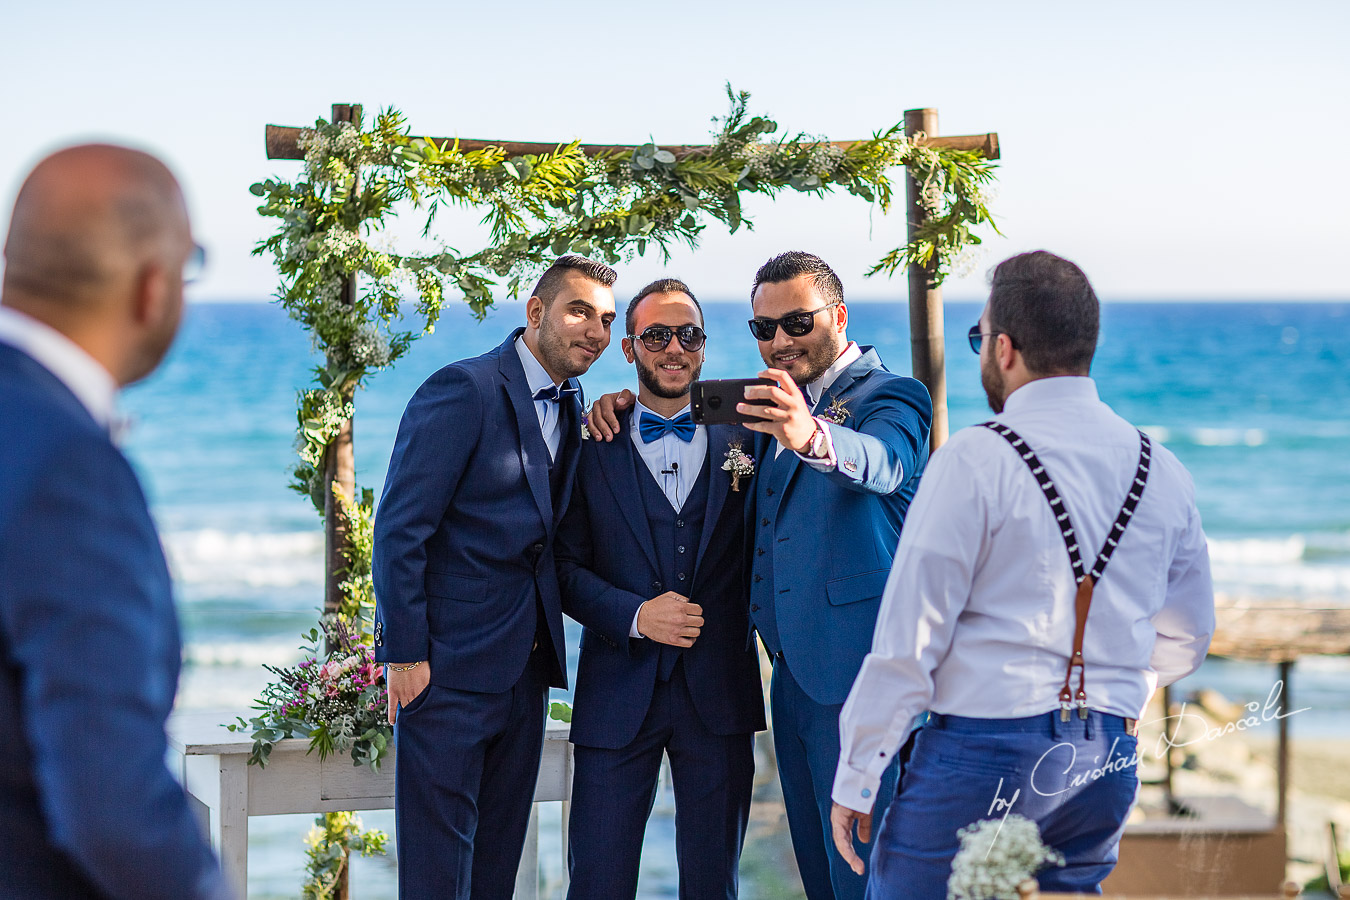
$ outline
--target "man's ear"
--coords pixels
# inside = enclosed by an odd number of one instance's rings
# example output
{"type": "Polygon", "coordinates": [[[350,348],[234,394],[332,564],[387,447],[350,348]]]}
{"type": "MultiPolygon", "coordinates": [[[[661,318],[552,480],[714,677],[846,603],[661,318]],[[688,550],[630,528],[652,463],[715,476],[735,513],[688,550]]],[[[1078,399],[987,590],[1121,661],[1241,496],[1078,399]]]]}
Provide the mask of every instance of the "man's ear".
{"type": "Polygon", "coordinates": [[[996,359],[1000,369],[1005,370],[1011,369],[1015,363],[1015,358],[1018,351],[1013,346],[1011,338],[1003,333],[997,333],[995,349],[996,359]]]}
{"type": "Polygon", "coordinates": [[[631,364],[635,362],[635,351],[633,345],[633,341],[626,337],[621,340],[621,347],[627,362],[631,364]]]}
{"type": "Polygon", "coordinates": [[[139,326],[144,326],[162,321],[165,307],[169,300],[169,283],[168,274],[164,267],[155,262],[147,262],[138,269],[133,285],[132,314],[134,322],[139,326]]]}
{"type": "Polygon", "coordinates": [[[848,318],[847,306],[841,301],[839,306],[835,308],[836,317],[835,324],[837,333],[843,334],[846,329],[848,318]]]}
{"type": "Polygon", "coordinates": [[[543,299],[537,295],[533,295],[527,302],[526,312],[527,322],[530,327],[537,330],[541,324],[546,304],[543,299]]]}

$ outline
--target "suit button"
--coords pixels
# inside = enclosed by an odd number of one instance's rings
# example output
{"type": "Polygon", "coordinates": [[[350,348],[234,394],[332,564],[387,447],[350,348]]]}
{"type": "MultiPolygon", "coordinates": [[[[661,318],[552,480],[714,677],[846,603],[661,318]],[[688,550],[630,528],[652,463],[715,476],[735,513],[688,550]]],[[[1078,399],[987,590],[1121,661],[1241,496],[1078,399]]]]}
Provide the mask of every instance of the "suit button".
{"type": "Polygon", "coordinates": [[[767,488],[766,491],[766,495],[769,496],[773,496],[774,492],[775,491],[771,488],[767,488]]]}
{"type": "Polygon", "coordinates": [[[653,589],[661,590],[661,581],[653,581],[651,585],[653,589]]]}
{"type": "Polygon", "coordinates": [[[765,550],[762,547],[757,549],[757,555],[762,556],[765,554],[765,550]]]}
{"type": "Polygon", "coordinates": [[[541,554],[544,550],[544,544],[540,542],[535,542],[530,548],[533,553],[537,554],[541,554]]]}
{"type": "Polygon", "coordinates": [[[685,524],[683,519],[679,519],[678,518],[676,523],[677,527],[683,528],[685,524]]]}
{"type": "Polygon", "coordinates": [[[757,604],[752,604],[750,608],[752,612],[756,612],[760,610],[760,606],[757,604]]]}
{"type": "Polygon", "coordinates": [[[686,552],[686,547],[682,545],[677,548],[678,552],[682,554],[686,552]]]}
{"type": "Polygon", "coordinates": [[[762,576],[758,574],[756,574],[753,579],[755,583],[758,583],[762,581],[762,576]]]}
{"type": "Polygon", "coordinates": [[[682,582],[686,580],[686,574],[681,572],[678,576],[678,580],[682,582]]]}
{"type": "Polygon", "coordinates": [[[769,520],[768,521],[767,517],[761,519],[761,524],[762,526],[766,526],[769,524],[769,520]]]}

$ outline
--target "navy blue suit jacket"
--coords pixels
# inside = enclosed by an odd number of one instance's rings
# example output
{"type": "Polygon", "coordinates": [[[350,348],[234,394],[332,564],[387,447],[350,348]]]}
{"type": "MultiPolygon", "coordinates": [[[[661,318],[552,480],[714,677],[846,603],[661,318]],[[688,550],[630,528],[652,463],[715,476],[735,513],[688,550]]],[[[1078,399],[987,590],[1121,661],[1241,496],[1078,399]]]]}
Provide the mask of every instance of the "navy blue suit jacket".
{"type": "MultiPolygon", "coordinates": [[[[774,586],[779,636],[785,660],[804,691],[819,704],[843,703],[871,643],[880,603],[907,510],[927,461],[932,414],[931,399],[921,381],[887,372],[874,348],[862,347],[863,355],[839,376],[813,409],[820,416],[837,397],[846,407],[846,420],[830,430],[838,465],[829,472],[816,471],[788,450],[772,461],[772,467],[787,466],[786,478],[766,477],[765,462],[773,457],[776,445],[767,435],[757,435],[756,505],[763,505],[763,491],[774,482],[783,484],[773,515],[763,508],[755,511],[753,541],[766,552],[753,557],[754,572],[766,576],[751,588],[774,586]]],[[[763,605],[752,591],[752,602],[763,605]]]]}
{"type": "Polygon", "coordinates": [[[0,343],[0,720],[9,724],[6,759],[0,767],[0,894],[30,900],[65,898],[191,898],[220,896],[224,891],[218,867],[181,790],[165,766],[165,723],[176,693],[181,647],[168,570],[143,494],[130,465],[68,388],[27,354],[0,343]]]}
{"type": "Polygon", "coordinates": [[[552,686],[566,687],[565,647],[553,548],[554,532],[568,501],[580,443],[580,401],[565,397],[557,459],[563,486],[556,509],[550,489],[549,453],[542,436],[534,403],[514,342],[524,329],[516,329],[500,346],[480,356],[450,364],[429,377],[411,399],[402,418],[374,525],[373,579],[376,598],[375,658],[382,662],[430,661],[432,683],[460,690],[495,693],[510,689],[523,673],[537,633],[553,646],[552,686]],[[545,621],[537,622],[541,604],[545,621]]]}
{"type": "MultiPolygon", "coordinates": [[[[638,478],[648,476],[631,440],[631,412],[621,416],[620,430],[611,442],[584,441],[571,503],[558,534],[557,551],[565,612],[583,625],[570,740],[584,746],[617,749],[633,741],[647,713],[657,677],[661,644],[652,640],[628,637],[639,605],[664,591],[653,586],[662,578],[653,536],[645,513],[638,478]]],[[[749,449],[751,432],[730,426],[711,426],[708,431],[709,491],[691,586],[682,592],[702,607],[705,624],[693,646],[683,651],[683,669],[697,712],[709,730],[718,734],[750,733],[766,728],[757,658],[745,639],[748,627],[744,509],[751,490],[743,478],[739,491],[732,491],[729,474],[720,469],[731,441],[749,449]]]]}

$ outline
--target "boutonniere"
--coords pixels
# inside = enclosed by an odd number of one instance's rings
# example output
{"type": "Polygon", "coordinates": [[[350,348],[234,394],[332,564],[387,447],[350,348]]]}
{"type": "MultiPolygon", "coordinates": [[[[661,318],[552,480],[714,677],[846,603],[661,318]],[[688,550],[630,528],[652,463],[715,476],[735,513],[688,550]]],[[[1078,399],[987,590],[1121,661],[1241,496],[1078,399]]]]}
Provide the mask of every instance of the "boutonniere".
{"type": "Polygon", "coordinates": [[[725,455],[726,458],[721,468],[731,474],[733,491],[739,491],[739,480],[743,477],[747,477],[753,474],[755,470],[755,461],[753,457],[745,453],[739,440],[730,443],[725,455]]]}
{"type": "Polygon", "coordinates": [[[581,432],[581,438],[583,441],[593,439],[588,426],[589,419],[593,405],[588,407],[582,415],[580,428],[581,432]]]}
{"type": "Polygon", "coordinates": [[[850,414],[848,408],[848,401],[837,397],[832,399],[827,409],[820,413],[817,418],[827,422],[833,425],[840,425],[847,419],[850,414]]]}

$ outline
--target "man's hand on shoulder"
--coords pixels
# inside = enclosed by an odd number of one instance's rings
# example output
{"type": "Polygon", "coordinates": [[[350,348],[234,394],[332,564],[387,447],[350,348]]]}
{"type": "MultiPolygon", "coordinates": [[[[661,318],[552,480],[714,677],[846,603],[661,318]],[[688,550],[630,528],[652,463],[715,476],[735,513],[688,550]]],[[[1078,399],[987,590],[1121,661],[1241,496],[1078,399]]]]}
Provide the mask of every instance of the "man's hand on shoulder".
{"type": "Polygon", "coordinates": [[[424,660],[416,663],[392,663],[387,666],[388,705],[387,710],[388,721],[391,726],[396,723],[399,708],[408,706],[429,687],[430,679],[430,671],[429,662],[424,660]]]}
{"type": "Polygon", "coordinates": [[[637,619],[637,627],[640,634],[647,638],[661,643],[679,647],[691,647],[699,635],[704,622],[701,606],[690,601],[690,599],[671,590],[643,603],[639,609],[637,619]]]}
{"type": "Polygon", "coordinates": [[[630,390],[625,389],[617,393],[608,393],[601,396],[590,408],[586,426],[595,440],[611,441],[617,434],[619,429],[618,412],[632,407],[636,398],[630,390]]]}

